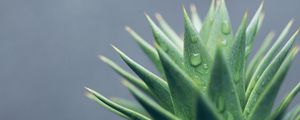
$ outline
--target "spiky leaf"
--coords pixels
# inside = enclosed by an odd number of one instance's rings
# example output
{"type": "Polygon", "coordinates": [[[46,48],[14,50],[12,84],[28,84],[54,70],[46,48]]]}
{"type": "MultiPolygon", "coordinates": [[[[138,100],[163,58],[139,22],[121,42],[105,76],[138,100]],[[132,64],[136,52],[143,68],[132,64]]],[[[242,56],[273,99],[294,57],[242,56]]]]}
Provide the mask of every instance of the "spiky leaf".
{"type": "Polygon", "coordinates": [[[100,100],[97,102],[101,102],[107,106],[108,106],[115,111],[119,112],[120,113],[122,114],[120,115],[124,115],[129,118],[133,120],[151,120],[151,119],[143,115],[131,110],[121,106],[111,101],[92,89],[86,88],[86,90],[91,94],[98,99],[93,98],[93,100],[100,100]]]}
{"type": "Polygon", "coordinates": [[[245,79],[244,75],[245,69],[245,57],[244,59],[245,53],[245,48],[246,44],[245,42],[246,34],[247,16],[248,16],[247,12],[246,12],[243,17],[242,21],[236,34],[235,39],[230,49],[229,56],[228,60],[229,58],[230,67],[228,67],[232,69],[233,73],[232,80],[233,78],[234,83],[236,83],[236,90],[238,94],[241,105],[243,107],[245,103],[245,79]]]}
{"type": "MultiPolygon", "coordinates": [[[[250,120],[265,120],[270,114],[276,96],[282,83],[287,72],[292,62],[293,61],[298,50],[299,49],[295,48],[289,53],[285,59],[273,78],[263,91],[261,95],[259,96],[258,97],[254,107],[250,114],[249,119],[250,120]]],[[[245,111],[248,112],[248,108],[247,107],[245,111]]],[[[247,116],[247,113],[246,114],[247,116]]]]}
{"type": "Polygon", "coordinates": [[[112,101],[119,105],[129,109],[137,112],[145,116],[149,117],[149,114],[145,111],[143,107],[137,103],[133,102],[132,101],[120,98],[112,97],[111,100],[112,101]]]}
{"type": "Polygon", "coordinates": [[[176,46],[164,33],[153,21],[147,14],[146,16],[150,26],[152,29],[153,35],[155,39],[155,42],[174,60],[176,64],[183,68],[182,60],[183,61],[182,55],[182,51],[179,50],[176,46]]]}
{"type": "Polygon", "coordinates": [[[217,51],[211,75],[211,81],[210,81],[208,93],[211,99],[216,105],[216,106],[221,114],[222,113],[224,117],[224,119],[226,115],[230,115],[235,119],[240,120],[243,118],[242,115],[242,111],[237,92],[234,82],[231,76],[232,74],[229,69],[225,58],[222,52],[222,48],[220,46],[217,51]]]}
{"type": "Polygon", "coordinates": [[[260,22],[262,22],[262,17],[259,16],[261,16],[264,3],[262,2],[252,19],[250,23],[247,28],[246,33],[246,53],[245,55],[246,59],[247,59],[251,51],[252,51],[253,43],[256,37],[257,33],[259,30],[259,28],[261,24],[260,22]]]}
{"type": "Polygon", "coordinates": [[[159,23],[161,28],[162,28],[162,30],[177,47],[181,50],[183,49],[183,43],[182,45],[183,41],[182,40],[178,35],[169,25],[162,16],[161,14],[157,13],[156,12],[155,16],[157,19],[159,23]]]}
{"type": "Polygon", "coordinates": [[[221,42],[227,49],[233,43],[233,39],[232,28],[231,24],[227,10],[226,5],[224,0],[217,0],[216,5],[217,3],[216,13],[213,19],[214,19],[214,22],[211,29],[210,34],[207,38],[203,38],[206,39],[208,39],[207,44],[207,46],[211,55],[214,56],[216,48],[217,43],[221,42]]]}
{"type": "Polygon", "coordinates": [[[296,95],[299,93],[300,89],[300,83],[298,83],[290,93],[284,98],[280,104],[272,114],[270,119],[275,119],[277,120],[282,119],[283,114],[285,113],[288,107],[296,95]]]}
{"type": "Polygon", "coordinates": [[[192,24],[189,17],[188,16],[186,11],[183,7],[184,15],[185,26],[184,51],[184,63],[186,71],[188,72],[190,76],[193,80],[200,88],[203,93],[206,93],[210,75],[209,73],[212,65],[212,61],[211,57],[208,52],[206,47],[198,34],[198,33],[192,24]]]}
{"type": "Polygon", "coordinates": [[[152,96],[152,93],[147,86],[143,81],[143,80],[140,79],[131,74],[123,69],[111,60],[104,56],[99,56],[100,61],[101,60],[108,65],[115,71],[127,80],[138,88],[140,89],[148,95],[152,96]]]}
{"type": "Polygon", "coordinates": [[[278,70],[287,56],[293,46],[294,41],[298,32],[298,30],[284,46],[271,62],[265,70],[261,75],[258,80],[249,98],[245,108],[245,115],[248,116],[250,112],[252,112],[254,108],[255,110],[255,105],[257,104],[257,100],[262,96],[263,91],[267,90],[264,88],[271,83],[270,82],[276,74],[278,70]]]}
{"type": "Polygon", "coordinates": [[[139,90],[129,83],[125,81],[124,85],[128,88],[135,98],[140,102],[142,106],[146,109],[153,119],[158,120],[180,120],[170,112],[161,107],[161,106],[153,101],[144,94],[139,90]]]}
{"type": "Polygon", "coordinates": [[[266,37],[263,42],[260,48],[256,53],[252,59],[247,67],[246,73],[245,84],[247,87],[249,83],[251,78],[259,63],[263,58],[268,50],[268,47],[271,46],[271,43],[275,35],[275,33],[274,32],[270,32],[266,37]]]}
{"type": "Polygon", "coordinates": [[[254,73],[251,77],[249,84],[246,91],[246,98],[249,98],[250,95],[252,90],[256,84],[261,75],[265,70],[274,58],[274,57],[276,54],[276,52],[280,50],[281,45],[284,41],[284,39],[288,33],[291,26],[293,22],[294,21],[290,21],[279,36],[277,40],[275,42],[270,49],[262,59],[258,65],[254,73]]]}
{"type": "Polygon", "coordinates": [[[190,8],[191,14],[191,20],[194,26],[197,31],[198,32],[199,32],[202,26],[202,22],[198,14],[197,9],[195,4],[191,4],[190,8]]]}
{"type": "Polygon", "coordinates": [[[162,66],[157,53],[155,49],[134,31],[129,27],[127,25],[125,28],[131,35],[138,44],[140,47],[149,58],[155,66],[156,68],[160,73],[163,78],[165,78],[165,77],[162,66]]]}
{"type": "Polygon", "coordinates": [[[148,87],[152,92],[155,96],[156,99],[159,103],[162,106],[166,109],[172,111],[173,111],[173,107],[171,98],[168,85],[164,80],[157,76],[140,65],[127,56],[121,51],[117,48],[113,46],[116,51],[118,52],[121,57],[130,68],[145,82],[148,87]]]}

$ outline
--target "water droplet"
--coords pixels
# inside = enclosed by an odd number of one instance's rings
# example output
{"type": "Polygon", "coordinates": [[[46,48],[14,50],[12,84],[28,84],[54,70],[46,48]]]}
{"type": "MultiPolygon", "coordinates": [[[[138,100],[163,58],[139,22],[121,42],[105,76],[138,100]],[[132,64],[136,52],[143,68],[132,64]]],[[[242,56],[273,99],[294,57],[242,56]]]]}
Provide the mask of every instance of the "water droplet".
{"type": "Polygon", "coordinates": [[[224,97],[223,96],[219,96],[217,103],[217,107],[220,112],[223,112],[225,109],[225,104],[224,97]]]}
{"type": "Polygon", "coordinates": [[[234,120],[234,119],[233,115],[229,112],[227,110],[226,115],[226,120],[234,120]]]}
{"type": "Polygon", "coordinates": [[[207,64],[203,64],[203,69],[207,70],[208,69],[208,65],[207,64]]]}
{"type": "Polygon", "coordinates": [[[197,54],[192,54],[191,59],[190,57],[190,61],[191,65],[195,66],[199,66],[201,63],[202,62],[200,54],[196,53],[197,54]]]}
{"type": "Polygon", "coordinates": [[[228,40],[224,39],[221,41],[222,45],[225,45],[223,46],[227,45],[227,41],[228,40]]]}
{"type": "Polygon", "coordinates": [[[231,27],[228,22],[229,21],[225,21],[222,23],[221,30],[222,28],[222,33],[226,35],[227,35],[231,33],[231,27]]]}
{"type": "Polygon", "coordinates": [[[209,68],[207,64],[205,63],[201,64],[203,65],[198,69],[198,73],[199,72],[202,74],[207,74],[208,72],[208,68],[209,68]]]}

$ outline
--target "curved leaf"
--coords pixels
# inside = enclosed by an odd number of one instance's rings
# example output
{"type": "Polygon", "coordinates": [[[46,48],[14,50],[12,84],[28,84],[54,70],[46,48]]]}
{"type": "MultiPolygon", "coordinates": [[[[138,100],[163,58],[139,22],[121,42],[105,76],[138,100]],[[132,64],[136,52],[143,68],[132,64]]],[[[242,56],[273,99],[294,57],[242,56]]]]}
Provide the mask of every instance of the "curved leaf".
{"type": "Polygon", "coordinates": [[[281,119],[284,113],[284,111],[285,113],[287,109],[290,104],[296,95],[299,93],[300,89],[300,83],[298,83],[295,87],[284,99],[276,109],[271,115],[271,118],[269,119],[274,119],[278,120],[281,119]]]}
{"type": "Polygon", "coordinates": [[[115,102],[116,104],[120,104],[119,105],[129,109],[137,112],[145,116],[149,117],[149,115],[142,106],[137,103],[133,102],[132,101],[120,98],[113,97],[112,99],[111,97],[111,101],[115,102]]]}
{"type": "Polygon", "coordinates": [[[153,119],[158,120],[180,120],[170,112],[166,110],[156,103],[146,96],[139,90],[129,83],[125,81],[124,85],[128,88],[135,98],[140,102],[142,106],[146,109],[153,119]]]}
{"type": "Polygon", "coordinates": [[[263,41],[262,45],[261,46],[252,59],[247,67],[246,74],[245,85],[248,86],[250,80],[254,73],[254,72],[256,69],[259,63],[265,55],[267,51],[269,46],[271,45],[272,41],[275,36],[275,33],[274,32],[270,32],[263,41]]]}
{"type": "Polygon", "coordinates": [[[172,42],[158,27],[147,14],[146,16],[147,18],[150,26],[151,26],[154,38],[155,38],[155,42],[174,60],[176,64],[180,66],[182,69],[183,67],[182,61],[183,61],[182,55],[182,51],[179,50],[173,42],[172,44],[172,42]]]}
{"type": "Polygon", "coordinates": [[[287,57],[288,53],[289,55],[290,50],[293,46],[295,38],[298,32],[298,30],[284,46],[271,62],[259,78],[249,98],[245,108],[245,115],[248,116],[250,112],[252,112],[255,107],[253,107],[257,104],[257,100],[262,96],[263,91],[265,91],[266,86],[268,86],[282,64],[287,57]]]}
{"type": "Polygon", "coordinates": [[[164,72],[160,61],[159,58],[159,57],[155,49],[134,31],[129,27],[127,25],[125,28],[128,32],[134,39],[138,44],[140,47],[149,58],[155,66],[156,68],[160,73],[163,78],[165,78],[164,72]]]}
{"type": "Polygon", "coordinates": [[[128,120],[131,120],[131,118],[130,118],[126,115],[122,113],[107,105],[98,99],[96,98],[98,97],[96,97],[92,94],[88,92],[84,95],[90,99],[94,101],[108,110],[120,116],[121,117],[122,117],[128,120]]]}
{"type": "Polygon", "coordinates": [[[246,55],[245,53],[246,61],[248,57],[251,51],[252,51],[253,43],[256,37],[257,33],[258,32],[260,27],[263,20],[263,17],[261,17],[262,13],[262,9],[263,9],[264,2],[262,2],[249,24],[246,31],[246,55]]]}
{"type": "MultiPolygon", "coordinates": [[[[87,88],[85,89],[100,101],[97,102],[101,102],[107,106],[108,106],[112,109],[119,112],[133,120],[150,120],[150,118],[148,118],[145,116],[136,112],[121,106],[111,101],[92,89],[87,88]]],[[[95,100],[94,97],[93,100],[95,100]]]]}
{"type": "Polygon", "coordinates": [[[182,40],[178,35],[169,25],[162,16],[161,14],[157,13],[156,12],[155,16],[157,19],[160,25],[160,26],[165,34],[169,37],[172,42],[181,50],[183,49],[183,42],[182,40]]]}
{"type": "Polygon", "coordinates": [[[231,49],[229,53],[229,58],[230,67],[228,68],[231,68],[233,73],[232,79],[236,85],[236,90],[238,94],[241,105],[243,107],[245,103],[245,79],[244,75],[245,69],[245,57],[244,59],[245,53],[245,42],[246,33],[245,35],[247,24],[247,19],[248,13],[246,12],[243,17],[242,21],[236,34],[235,39],[231,47],[231,49]]]}
{"type": "Polygon", "coordinates": [[[270,49],[263,58],[258,65],[253,75],[250,80],[249,84],[246,91],[246,98],[249,98],[250,95],[252,90],[255,86],[259,78],[271,62],[276,54],[276,52],[280,49],[281,45],[284,41],[284,39],[288,33],[290,28],[291,28],[293,21],[290,21],[279,36],[277,40],[275,42],[270,49]]]}
{"type": "Polygon", "coordinates": [[[131,74],[123,69],[111,60],[104,56],[99,56],[100,61],[101,60],[108,65],[115,71],[124,78],[134,85],[138,88],[140,89],[148,95],[152,96],[152,93],[144,82],[140,79],[131,74]]]}
{"type": "MultiPolygon", "coordinates": [[[[285,77],[292,62],[293,61],[298,50],[298,48],[294,48],[287,56],[273,78],[263,91],[261,95],[262,96],[257,96],[259,97],[254,106],[253,111],[251,111],[249,118],[249,120],[264,120],[268,117],[270,116],[271,110],[275,100],[277,94],[281,85],[284,80],[284,76],[285,77]]],[[[247,108],[246,111],[247,112],[247,108]]],[[[247,115],[247,113],[245,114],[247,115]]]]}
{"type": "Polygon", "coordinates": [[[171,98],[168,85],[165,81],[157,76],[140,65],[131,59],[127,56],[121,51],[117,48],[113,46],[113,47],[119,54],[126,64],[142,79],[155,96],[155,98],[159,103],[162,106],[166,109],[172,111],[173,111],[173,107],[171,98]]]}
{"type": "Polygon", "coordinates": [[[299,120],[300,112],[300,106],[295,107],[293,110],[292,110],[286,114],[282,120],[299,120]]]}

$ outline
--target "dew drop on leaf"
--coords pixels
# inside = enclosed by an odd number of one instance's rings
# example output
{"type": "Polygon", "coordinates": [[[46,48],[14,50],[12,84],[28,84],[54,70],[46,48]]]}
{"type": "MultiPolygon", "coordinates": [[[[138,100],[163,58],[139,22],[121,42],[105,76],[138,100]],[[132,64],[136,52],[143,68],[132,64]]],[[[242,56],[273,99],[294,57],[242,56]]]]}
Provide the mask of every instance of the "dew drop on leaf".
{"type": "Polygon", "coordinates": [[[201,56],[200,54],[196,53],[197,54],[192,54],[191,59],[190,57],[190,62],[192,66],[196,66],[195,67],[200,65],[202,63],[201,56]]]}
{"type": "Polygon", "coordinates": [[[228,22],[227,21],[223,21],[225,22],[222,22],[222,27],[221,25],[222,33],[225,35],[227,35],[231,33],[231,28],[228,22]]]}
{"type": "Polygon", "coordinates": [[[203,64],[203,68],[204,70],[208,70],[208,65],[207,64],[203,64]]]}
{"type": "Polygon", "coordinates": [[[199,72],[202,74],[207,74],[208,72],[208,65],[205,63],[201,64],[203,65],[198,69],[198,73],[199,72]]]}
{"type": "Polygon", "coordinates": [[[222,45],[226,46],[227,45],[227,41],[228,40],[224,39],[221,41],[222,45]]]}

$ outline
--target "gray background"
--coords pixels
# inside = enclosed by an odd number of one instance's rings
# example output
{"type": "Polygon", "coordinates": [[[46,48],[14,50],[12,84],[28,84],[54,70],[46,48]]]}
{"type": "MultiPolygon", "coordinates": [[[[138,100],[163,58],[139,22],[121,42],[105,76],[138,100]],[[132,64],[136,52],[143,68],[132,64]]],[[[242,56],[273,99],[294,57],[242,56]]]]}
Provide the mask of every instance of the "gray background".
{"type": "MultiPolygon", "coordinates": [[[[83,86],[88,86],[102,92],[105,96],[116,96],[132,99],[126,89],[121,86],[119,77],[103,63],[99,62],[96,56],[100,53],[111,58],[125,66],[108,44],[112,43],[123,50],[130,56],[153,71],[153,67],[124,30],[124,25],[130,25],[148,40],[153,40],[143,13],[146,12],[152,15],[156,12],[161,12],[174,28],[179,32],[183,32],[181,2],[177,0],[0,0],[0,120],[87,120],[114,120],[119,118],[86,98],[85,99],[83,86]]],[[[296,19],[295,26],[299,26],[300,14],[300,0],[266,0],[265,8],[266,18],[261,32],[256,43],[256,47],[267,32],[273,29],[279,32],[284,25],[292,18],[296,19]]],[[[234,24],[234,28],[236,28],[245,9],[249,10],[251,17],[261,1],[259,0],[227,0],[228,8],[234,24]]],[[[292,88],[299,80],[300,56],[298,56],[291,69],[285,83],[280,92],[280,98],[292,88]]],[[[203,18],[209,5],[209,0],[186,0],[184,4],[196,3],[203,18]]],[[[293,103],[293,105],[300,101],[299,95],[293,103]]],[[[293,27],[294,32],[297,27],[293,27]]]]}

